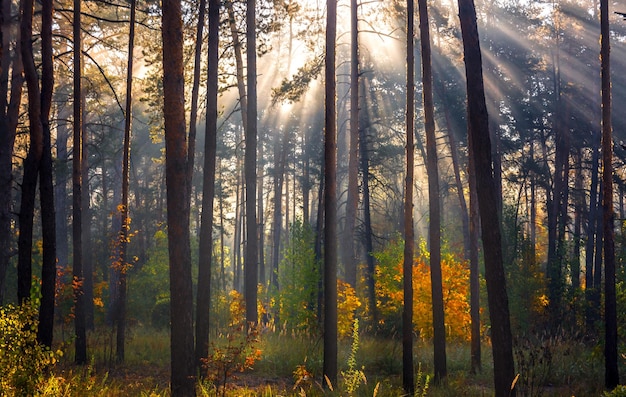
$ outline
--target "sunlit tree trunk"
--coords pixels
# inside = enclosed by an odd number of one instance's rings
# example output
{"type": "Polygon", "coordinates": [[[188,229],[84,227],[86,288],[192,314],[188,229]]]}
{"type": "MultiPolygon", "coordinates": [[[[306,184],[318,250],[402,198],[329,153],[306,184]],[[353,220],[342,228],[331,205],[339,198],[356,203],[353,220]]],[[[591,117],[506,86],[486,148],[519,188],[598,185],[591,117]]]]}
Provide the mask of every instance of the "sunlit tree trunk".
{"type": "Polygon", "coordinates": [[[195,374],[193,319],[192,320],[193,304],[191,269],[191,257],[189,219],[189,205],[187,163],[188,159],[184,105],[183,54],[183,38],[181,0],[164,0],[162,22],[163,62],[163,81],[165,134],[167,203],[168,243],[170,270],[170,282],[171,302],[170,306],[171,326],[171,396],[195,396],[195,374]]]}
{"type": "Polygon", "coordinates": [[[73,277],[72,281],[75,307],[74,311],[75,333],[75,362],[80,365],[87,364],[87,345],[86,334],[85,301],[83,290],[83,283],[84,279],[83,272],[82,249],[82,204],[82,126],[83,122],[82,91],[82,67],[81,8],[81,0],[74,0],[73,21],[73,38],[74,42],[73,55],[74,66],[73,87],[73,139],[72,182],[72,203],[73,207],[72,226],[73,277]]]}
{"type": "MultiPolygon", "coordinates": [[[[360,165],[362,178],[363,204],[363,217],[364,231],[363,242],[365,250],[366,264],[364,278],[367,285],[367,294],[369,302],[369,307],[373,326],[376,327],[378,323],[378,315],[376,294],[375,287],[375,259],[373,255],[373,231],[371,217],[369,179],[370,175],[369,168],[369,160],[368,145],[365,124],[369,124],[369,117],[368,106],[364,106],[362,113],[364,122],[359,129],[360,135],[359,141],[360,155],[360,165]]],[[[365,83],[362,78],[359,82],[365,87],[365,83]]],[[[363,89],[363,92],[367,91],[363,89]]]]}
{"type": "Polygon", "coordinates": [[[414,162],[415,80],[414,29],[414,12],[415,8],[413,0],[407,0],[407,26],[406,49],[406,65],[407,69],[406,82],[406,169],[404,201],[404,240],[403,281],[402,341],[402,361],[403,365],[402,378],[404,391],[409,395],[413,395],[415,389],[413,355],[413,290],[412,273],[414,249],[413,202],[414,162]]]}
{"type": "Polygon", "coordinates": [[[512,351],[512,341],[505,274],[504,275],[500,222],[497,212],[494,213],[493,208],[497,208],[497,194],[494,180],[489,129],[482,70],[482,60],[475,9],[472,0],[459,0],[459,13],[463,42],[466,73],[469,139],[472,149],[476,179],[476,188],[479,205],[485,262],[485,277],[487,286],[489,310],[492,328],[492,345],[494,365],[495,396],[510,396],[515,394],[515,389],[512,390],[514,375],[514,363],[512,351]]]}
{"type": "Polygon", "coordinates": [[[215,191],[215,177],[217,150],[218,87],[219,16],[219,10],[220,4],[219,0],[209,0],[208,20],[209,26],[208,48],[207,99],[207,107],[205,137],[202,207],[199,250],[199,266],[196,311],[196,366],[200,373],[203,365],[202,360],[208,358],[209,348],[209,338],[211,290],[211,280],[213,252],[213,225],[214,219],[213,214],[215,191]]]}
{"type": "Polygon", "coordinates": [[[280,244],[282,232],[282,197],[285,168],[286,156],[288,141],[287,143],[288,136],[287,129],[283,135],[281,146],[281,137],[277,133],[274,151],[274,208],[273,231],[272,258],[272,265],[270,281],[272,288],[278,292],[279,286],[278,278],[280,255],[280,244]]]}
{"type": "Polygon", "coordinates": [[[247,96],[248,100],[245,139],[244,167],[246,196],[246,246],[244,264],[244,293],[246,305],[246,320],[249,325],[255,325],[258,321],[257,296],[258,272],[258,241],[256,211],[256,182],[257,152],[257,85],[256,34],[256,0],[247,0],[246,22],[247,60],[247,96]]]}
{"type": "Polygon", "coordinates": [[[342,242],[343,261],[345,268],[345,274],[346,282],[350,284],[353,288],[357,288],[357,261],[355,249],[355,232],[356,218],[358,203],[358,157],[359,135],[359,66],[358,21],[358,4],[357,0],[350,0],[351,41],[350,48],[350,115],[348,177],[348,182],[346,208],[345,223],[342,242]]]}
{"type": "Polygon", "coordinates": [[[607,389],[612,390],[619,384],[617,334],[616,273],[614,238],[613,178],[612,154],[613,149],[611,115],[611,91],[610,58],[609,0],[600,0],[601,28],[601,50],[600,54],[601,64],[602,129],[602,163],[603,167],[602,180],[604,189],[603,196],[603,213],[605,280],[605,347],[604,351],[605,359],[605,385],[607,389]]]}
{"type": "Polygon", "coordinates": [[[571,263],[571,272],[572,288],[577,300],[580,289],[580,278],[581,264],[580,260],[582,236],[581,237],[582,230],[583,210],[584,204],[583,181],[583,176],[582,172],[583,164],[582,150],[578,146],[575,157],[576,165],[574,180],[575,185],[574,188],[575,193],[574,204],[574,212],[573,253],[573,257],[571,263]]]}
{"type": "Polygon", "coordinates": [[[327,0],[326,40],[325,45],[325,113],[324,146],[324,268],[323,272],[324,310],[323,376],[335,386],[337,378],[337,229],[337,184],[336,177],[337,157],[336,92],[336,85],[335,68],[336,64],[337,4],[336,0],[327,0]]]}

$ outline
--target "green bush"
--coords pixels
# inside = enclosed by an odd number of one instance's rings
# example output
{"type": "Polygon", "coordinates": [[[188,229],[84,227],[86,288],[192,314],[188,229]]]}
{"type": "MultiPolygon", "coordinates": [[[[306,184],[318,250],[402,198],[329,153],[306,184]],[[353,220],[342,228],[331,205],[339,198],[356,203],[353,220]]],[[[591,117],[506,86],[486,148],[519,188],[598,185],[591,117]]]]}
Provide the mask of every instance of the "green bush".
{"type": "Polygon", "coordinates": [[[0,308],[0,395],[7,396],[32,396],[37,394],[41,385],[45,382],[50,369],[57,361],[57,357],[63,355],[61,351],[54,352],[37,342],[38,312],[36,306],[29,301],[20,306],[8,305],[0,308]]]}

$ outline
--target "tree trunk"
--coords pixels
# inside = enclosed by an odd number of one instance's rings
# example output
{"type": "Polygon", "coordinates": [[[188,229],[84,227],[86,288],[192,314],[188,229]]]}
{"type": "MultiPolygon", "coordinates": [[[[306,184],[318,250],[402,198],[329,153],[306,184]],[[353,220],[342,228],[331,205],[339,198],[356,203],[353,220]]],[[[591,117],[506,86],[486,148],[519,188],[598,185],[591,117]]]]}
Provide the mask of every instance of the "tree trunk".
{"type": "Polygon", "coordinates": [[[118,363],[124,362],[125,356],[126,305],[127,287],[127,272],[130,266],[126,258],[130,232],[129,203],[130,155],[130,146],[132,126],[132,89],[135,28],[136,0],[131,0],[130,11],[127,73],[126,84],[126,99],[124,133],[123,147],[122,176],[122,200],[120,208],[122,221],[119,236],[119,256],[116,265],[116,270],[118,274],[118,294],[116,316],[117,329],[116,336],[116,359],[118,363]]]}
{"type": "Polygon", "coordinates": [[[470,152],[473,156],[482,229],[483,246],[485,258],[485,274],[492,331],[492,344],[494,364],[495,396],[510,396],[515,394],[515,389],[512,390],[514,375],[514,364],[506,282],[503,266],[502,247],[499,216],[492,210],[498,206],[496,187],[494,179],[488,120],[482,71],[482,63],[475,8],[472,0],[458,0],[464,51],[464,59],[466,72],[469,142],[471,146],[470,152]]]}
{"type": "Polygon", "coordinates": [[[587,238],[585,245],[585,298],[587,302],[585,312],[586,331],[588,335],[596,335],[595,323],[599,318],[599,312],[600,294],[596,287],[594,279],[594,264],[596,261],[596,251],[601,252],[600,247],[596,242],[597,236],[602,234],[597,226],[599,215],[598,196],[599,160],[601,140],[601,134],[597,131],[592,131],[592,137],[593,141],[592,148],[590,196],[587,224],[585,230],[587,238]]]}
{"type": "Polygon", "coordinates": [[[51,136],[49,119],[50,115],[54,82],[53,69],[52,24],[53,5],[52,0],[44,0],[42,4],[42,26],[41,30],[42,50],[41,95],[41,112],[40,116],[43,136],[43,150],[40,167],[40,201],[42,228],[43,250],[41,286],[41,300],[39,316],[38,341],[48,347],[52,347],[54,322],[57,265],[54,201],[53,166],[51,147],[51,136]]]}
{"type": "Polygon", "coordinates": [[[208,358],[209,350],[209,338],[211,291],[211,280],[213,252],[213,225],[214,219],[213,214],[215,190],[215,178],[217,141],[218,93],[218,71],[219,27],[219,10],[220,4],[219,0],[210,0],[208,14],[209,31],[208,48],[207,105],[205,139],[202,207],[199,250],[199,266],[196,311],[196,368],[202,373],[202,360],[208,358]]]}
{"type": "MultiPolygon", "coordinates": [[[[94,324],[93,285],[93,260],[94,256],[93,249],[93,243],[91,226],[92,220],[92,212],[90,204],[91,198],[89,192],[91,191],[90,187],[89,172],[90,163],[89,150],[89,136],[86,124],[83,120],[81,127],[82,130],[81,135],[81,172],[82,188],[86,193],[81,196],[82,246],[83,280],[83,289],[85,309],[85,322],[87,330],[94,330],[94,324]]],[[[85,92],[81,93],[82,108],[86,110],[86,101],[85,92]]]]}
{"type": "Polygon", "coordinates": [[[74,41],[73,56],[74,65],[73,88],[73,131],[72,192],[73,217],[72,222],[73,248],[73,289],[75,306],[74,310],[75,318],[75,362],[80,365],[87,364],[87,350],[85,308],[85,299],[83,291],[82,234],[82,173],[81,169],[82,161],[82,126],[83,122],[82,93],[82,64],[81,15],[81,0],[74,0],[73,21],[73,37],[74,41]]]}
{"type": "Polygon", "coordinates": [[[247,117],[245,137],[244,172],[245,176],[246,200],[246,247],[244,263],[244,293],[246,305],[246,320],[249,326],[254,326],[258,321],[257,296],[258,272],[258,241],[256,211],[256,178],[257,156],[257,107],[256,30],[256,0],[249,0],[247,4],[246,21],[247,57],[247,86],[248,96],[247,117]]]}
{"type": "Polygon", "coordinates": [[[350,128],[348,174],[348,184],[346,208],[346,215],[343,240],[343,260],[345,268],[345,274],[346,282],[350,284],[353,288],[357,289],[357,261],[355,249],[355,232],[356,218],[358,203],[358,157],[359,135],[359,60],[358,27],[358,5],[357,0],[350,0],[350,7],[351,34],[350,55],[350,128]]]}
{"type": "Polygon", "coordinates": [[[616,290],[616,271],[614,237],[613,179],[612,153],[613,149],[611,115],[611,91],[609,11],[608,0],[600,0],[601,20],[601,51],[600,55],[601,63],[602,127],[602,159],[603,169],[602,178],[604,190],[603,195],[603,213],[605,280],[605,385],[607,389],[612,390],[619,384],[618,359],[618,354],[616,290]]]}
{"type": "Polygon", "coordinates": [[[437,146],[435,130],[433,95],[433,83],[430,38],[428,10],[426,0],[418,0],[422,65],[423,101],[426,138],[428,184],[429,198],[429,235],[431,283],[432,293],[434,360],[434,381],[438,383],[447,376],[445,328],[443,296],[441,262],[441,220],[440,197],[437,146]]]}
{"type": "Polygon", "coordinates": [[[406,82],[406,167],[404,209],[404,240],[403,281],[402,343],[402,361],[403,365],[402,378],[404,391],[409,395],[413,395],[415,390],[413,355],[413,290],[412,273],[414,249],[413,202],[414,165],[415,93],[415,66],[414,43],[414,13],[415,8],[413,0],[407,0],[407,26],[406,49],[406,65],[407,69],[406,82]]]}
{"type": "Polygon", "coordinates": [[[172,396],[195,396],[195,382],[194,339],[192,314],[193,305],[189,219],[189,210],[190,204],[187,185],[189,183],[187,169],[188,153],[184,104],[182,11],[180,0],[163,0],[162,30],[163,48],[163,80],[166,162],[168,244],[170,267],[170,280],[171,302],[170,306],[171,324],[171,388],[172,396]]]}
{"type": "Polygon", "coordinates": [[[324,269],[323,273],[324,309],[324,322],[323,375],[335,386],[337,378],[337,229],[337,184],[336,177],[337,157],[336,92],[336,79],[335,75],[336,57],[336,42],[337,4],[336,0],[327,0],[327,12],[325,54],[325,119],[324,142],[324,269]]]}

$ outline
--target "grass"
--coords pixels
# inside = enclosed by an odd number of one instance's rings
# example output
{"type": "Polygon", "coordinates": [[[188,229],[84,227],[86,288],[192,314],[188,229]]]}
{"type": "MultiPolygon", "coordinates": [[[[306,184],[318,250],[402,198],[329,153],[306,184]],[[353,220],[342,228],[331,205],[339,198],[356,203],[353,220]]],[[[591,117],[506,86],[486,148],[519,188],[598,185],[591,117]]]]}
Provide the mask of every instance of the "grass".
{"type": "MultiPolygon", "coordinates": [[[[67,343],[66,353],[61,362],[54,370],[54,375],[42,389],[42,395],[67,396],[169,396],[169,332],[144,328],[130,329],[126,349],[126,360],[124,364],[115,364],[114,341],[106,331],[89,334],[91,364],[83,368],[74,367],[72,345],[67,343]]],[[[347,362],[351,349],[351,339],[339,341],[339,365],[338,384],[334,386],[335,392],[323,391],[321,384],[323,342],[319,336],[303,335],[286,336],[268,332],[261,335],[257,348],[262,351],[262,358],[254,364],[254,368],[229,379],[225,392],[225,396],[301,396],[301,389],[309,396],[346,396],[341,373],[347,369],[347,362]],[[306,370],[309,377],[294,376],[294,370],[306,370]]],[[[522,392],[517,395],[554,396],[566,395],[571,396],[603,395],[603,357],[600,348],[577,341],[558,338],[547,343],[551,362],[540,387],[536,387],[533,392],[522,392]]],[[[401,340],[361,336],[355,365],[364,372],[366,382],[361,383],[353,396],[401,396],[401,340]]],[[[483,370],[477,374],[469,374],[470,351],[467,343],[449,343],[447,347],[448,376],[442,384],[429,386],[427,396],[493,396],[492,379],[491,350],[488,344],[482,346],[483,370]]],[[[423,374],[422,381],[433,372],[433,352],[429,342],[417,342],[415,348],[416,372],[419,362],[423,374]]],[[[221,396],[221,390],[209,383],[198,385],[198,396],[221,396]]],[[[517,370],[526,373],[532,372],[535,368],[518,365],[517,370]]]]}

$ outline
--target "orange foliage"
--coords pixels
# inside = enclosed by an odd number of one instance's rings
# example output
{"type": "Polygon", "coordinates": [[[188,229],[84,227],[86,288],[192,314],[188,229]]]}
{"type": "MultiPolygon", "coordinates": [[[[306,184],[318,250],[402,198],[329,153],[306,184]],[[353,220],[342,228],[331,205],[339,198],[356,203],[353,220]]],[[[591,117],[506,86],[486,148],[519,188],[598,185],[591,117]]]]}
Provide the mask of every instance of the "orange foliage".
{"type": "Polygon", "coordinates": [[[338,332],[339,337],[349,337],[352,333],[355,311],[362,305],[356,294],[355,290],[347,283],[339,279],[338,278],[337,282],[338,302],[337,300],[338,332]]]}
{"type": "MultiPolygon", "coordinates": [[[[459,340],[469,340],[470,334],[469,278],[469,270],[466,263],[443,258],[441,263],[443,279],[442,283],[444,300],[445,324],[448,338],[459,340]]],[[[433,338],[432,303],[430,268],[426,263],[423,257],[415,258],[413,269],[413,288],[414,292],[413,309],[413,318],[414,326],[422,338],[433,338]]]]}

